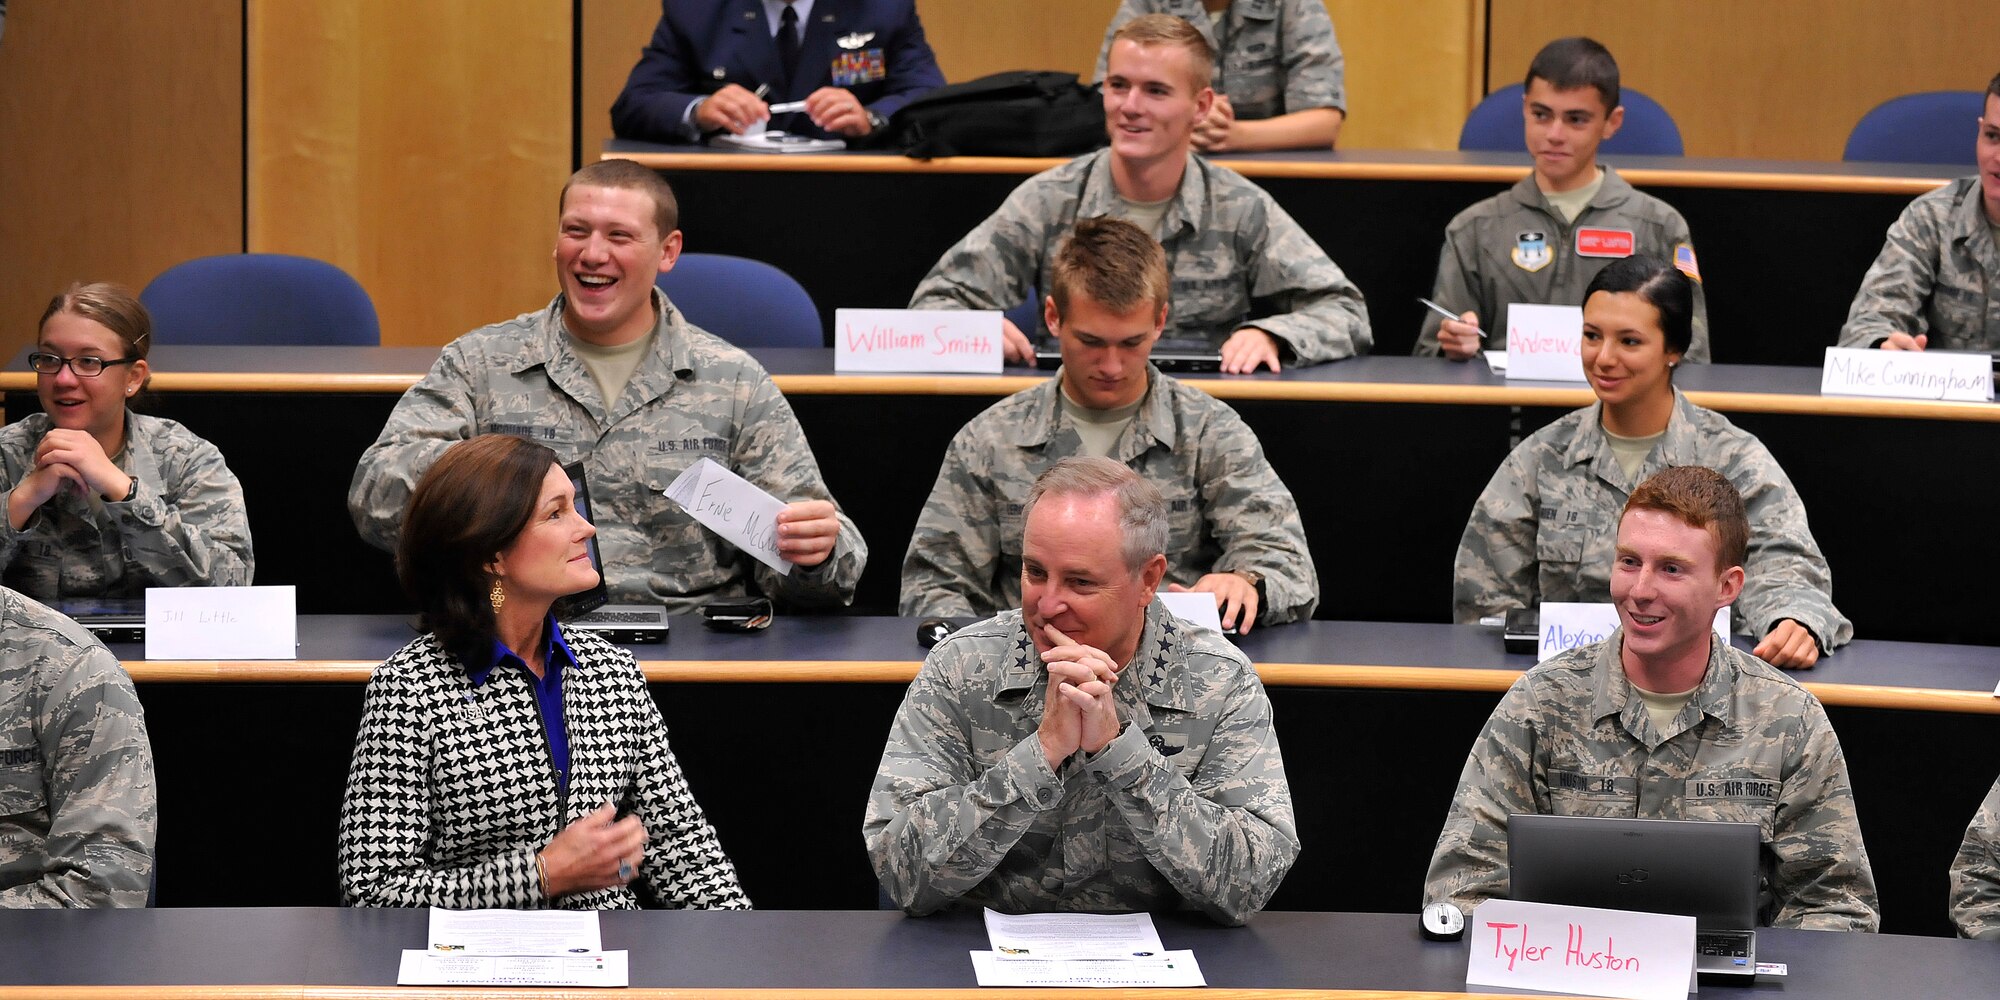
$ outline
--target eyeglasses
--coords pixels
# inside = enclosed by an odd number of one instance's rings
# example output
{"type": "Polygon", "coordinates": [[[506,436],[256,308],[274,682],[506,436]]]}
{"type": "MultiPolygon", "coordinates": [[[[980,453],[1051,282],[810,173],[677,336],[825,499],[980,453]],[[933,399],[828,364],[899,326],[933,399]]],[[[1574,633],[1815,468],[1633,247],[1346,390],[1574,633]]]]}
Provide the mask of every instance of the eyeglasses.
{"type": "Polygon", "coordinates": [[[136,356],[112,359],[105,359],[93,356],[67,358],[51,353],[35,352],[28,355],[28,363],[32,370],[40,374],[51,375],[57,374],[67,365],[76,376],[86,378],[99,376],[106,367],[133,363],[142,359],[136,356]]]}

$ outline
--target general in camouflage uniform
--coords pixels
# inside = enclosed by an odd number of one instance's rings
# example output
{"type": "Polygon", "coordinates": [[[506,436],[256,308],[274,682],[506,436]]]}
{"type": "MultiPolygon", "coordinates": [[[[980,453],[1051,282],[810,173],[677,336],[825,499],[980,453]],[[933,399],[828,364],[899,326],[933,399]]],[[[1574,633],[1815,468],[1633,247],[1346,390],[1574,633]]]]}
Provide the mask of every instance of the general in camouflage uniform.
{"type": "MultiPolygon", "coordinates": [[[[251,538],[241,485],[214,446],[175,421],[127,412],[123,452],[112,457],[119,468],[138,481],[132,494],[118,503],[64,489],[39,507],[19,533],[0,529],[0,558],[6,585],[46,602],[75,597],[143,597],[146,587],[250,585],[255,570],[251,538]]],[[[4,508],[14,486],[35,469],[35,452],[53,422],[39,412],[0,430],[0,508],[4,508]]]]}
{"type": "Polygon", "coordinates": [[[1217,25],[1199,0],[1123,0],[1108,26],[1095,69],[1095,79],[1103,79],[1114,34],[1128,21],[1143,14],[1162,13],[1182,17],[1196,28],[1218,54],[1213,89],[1228,98],[1238,119],[1265,119],[1306,109],[1331,108],[1345,111],[1344,59],[1323,0],[1236,0],[1218,14],[1223,24],[1217,25]]]}
{"type": "MultiPolygon", "coordinates": [[[[1318,602],[1318,582],[1294,498],[1265,458],[1255,434],[1227,404],[1149,367],[1147,394],[1109,456],[1135,470],[1163,493],[1169,507],[1168,582],[1190,585],[1207,573],[1244,572],[1262,578],[1263,592],[1258,622],[1276,624],[1310,617],[1318,602]]],[[[931,495],[917,523],[903,566],[901,611],[903,615],[986,616],[1020,604],[1023,505],[1036,478],[1057,461],[1082,452],[1082,441],[1058,399],[1061,370],[1053,379],[997,403],[972,420],[954,437],[931,495]]]]}
{"type": "Polygon", "coordinates": [[[1221,923],[1240,924],[1265,904],[1297,857],[1298,844],[1289,792],[1267,697],[1249,660],[1218,634],[1181,623],[1155,601],[1147,610],[1136,652],[1113,688],[1125,729],[1096,755],[1076,754],[1052,772],[1037,736],[1048,676],[1017,610],[1007,612],[954,633],[931,651],[896,715],[867,806],[863,834],[876,872],[889,897],[909,912],[922,915],[959,903],[1011,912],[1152,910],[1192,905],[1221,923]]]}
{"type": "Polygon", "coordinates": [[[1601,643],[1568,651],[1528,671],[1502,698],[1471,750],[1426,878],[1425,902],[1449,901],[1468,913],[1484,899],[1506,895],[1509,884],[1506,849],[1508,815],[1519,813],[1752,822],[1763,830],[1760,925],[1873,932],[1880,925],[1877,896],[1840,745],[1819,701],[1778,669],[1720,642],[1711,643],[1706,672],[1694,694],[1664,730],[1657,728],[1620,664],[1623,629],[1601,643]]]}
{"type": "Polygon", "coordinates": [[[1969,938],[2000,939],[2000,780],[1996,782],[1986,796],[1968,828],[1963,842],[1950,868],[1951,898],[1951,919],[1961,935],[1969,938]]]}
{"type": "MultiPolygon", "coordinates": [[[[1574,221],[1565,221],[1540,190],[1533,173],[1507,191],[1480,202],[1460,213],[1448,224],[1431,298],[1455,314],[1473,310],[1486,334],[1482,349],[1505,350],[1507,343],[1507,307],[1512,304],[1582,305],[1584,290],[1612,257],[1587,256],[1578,252],[1578,230],[1599,229],[1631,233],[1632,253],[1674,263],[1693,277],[1699,274],[1689,229],[1679,212],[1659,199],[1637,190],[1606,165],[1599,190],[1574,221]]],[[[1710,360],[1709,335],[1703,284],[1694,280],[1693,338],[1685,359],[1696,363],[1710,360]]],[[[1441,317],[1427,312],[1413,354],[1438,356],[1441,317]]]]}
{"type": "Polygon", "coordinates": [[[866,544],[844,512],[835,548],[822,564],[780,576],[698,523],[663,493],[687,467],[707,456],[782,500],[831,499],[793,412],[761,366],[744,352],[686,322],[661,293],[652,292],[656,318],[651,348],[618,399],[609,404],[568,341],[560,294],[546,309],[474,331],[448,344],[429,374],[402,396],[377,441],[361,457],[349,492],[349,508],[364,539],[393,551],[403,509],[418,478],[449,444],[484,432],[515,434],[549,446],[563,463],[584,462],[607,589],[613,602],[665,604],[670,613],[687,613],[715,598],[742,596],[754,589],[791,607],[833,607],[849,602],[866,560],[866,544]]]}
{"type": "Polygon", "coordinates": [[[1894,333],[1928,336],[1927,349],[1984,352],[2000,351],[2000,246],[1996,246],[1995,225],[1986,215],[1980,178],[1962,178],[1914,200],[1888,230],[1886,243],[1863,279],[1837,343],[1843,347],[1874,347],[1894,333]]]}
{"type": "Polygon", "coordinates": [[[148,894],[157,821],[156,784],[143,711],[128,676],[106,648],[76,623],[17,593],[0,589],[0,908],[145,906],[148,894]]]}
{"type": "MultiPolygon", "coordinates": [[[[1268,194],[1237,173],[1190,154],[1178,188],[1153,235],[1165,248],[1173,281],[1165,338],[1205,340],[1218,347],[1241,327],[1256,327],[1275,337],[1304,365],[1365,353],[1373,342],[1361,293],[1303,230],[1268,194]]],[[[1000,209],[944,254],[912,295],[911,309],[1011,309],[1052,284],[1050,261],[1078,219],[1103,215],[1130,218],[1111,178],[1111,150],[1100,150],[1030,178],[1012,192],[1000,209]]],[[[1044,316],[1036,320],[1042,341],[1050,337],[1044,316]]]]}
{"type": "Polygon", "coordinates": [[[1676,389],[1675,408],[1664,435],[1634,476],[1627,476],[1614,457],[1600,423],[1603,403],[1596,403],[1558,419],[1523,441],[1500,466],[1474,506],[1453,565],[1454,619],[1464,624],[1514,608],[1533,608],[1546,601],[1607,602],[1620,513],[1634,486],[1669,466],[1702,466],[1716,470],[1742,494],[1751,524],[1746,581],[1732,617],[1737,633],[1759,640],[1782,619],[1794,619],[1811,631],[1824,652],[1852,640],[1852,625],[1832,603],[1830,571],[1810,531],[1805,510],[1787,476],[1760,441],[1715,412],[1695,405],[1676,389]]]}

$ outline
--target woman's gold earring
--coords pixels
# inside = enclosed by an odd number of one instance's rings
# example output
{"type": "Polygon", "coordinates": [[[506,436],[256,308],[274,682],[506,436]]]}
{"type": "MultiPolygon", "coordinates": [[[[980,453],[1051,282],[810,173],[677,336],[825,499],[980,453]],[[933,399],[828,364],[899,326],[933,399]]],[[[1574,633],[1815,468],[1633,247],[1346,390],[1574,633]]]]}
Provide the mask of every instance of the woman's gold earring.
{"type": "Polygon", "coordinates": [[[489,599],[493,612],[497,615],[501,610],[505,600],[505,595],[500,580],[496,578],[489,593],[489,599]]]}

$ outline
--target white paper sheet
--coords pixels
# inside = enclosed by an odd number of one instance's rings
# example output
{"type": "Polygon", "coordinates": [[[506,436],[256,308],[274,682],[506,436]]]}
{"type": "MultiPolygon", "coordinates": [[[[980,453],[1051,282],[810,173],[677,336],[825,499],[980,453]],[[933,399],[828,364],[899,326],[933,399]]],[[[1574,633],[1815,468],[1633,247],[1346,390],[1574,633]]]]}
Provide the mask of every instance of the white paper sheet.
{"type": "Polygon", "coordinates": [[[602,952],[597,912],[589,911],[489,909],[453,910],[433,907],[430,911],[428,938],[432,952],[463,955],[563,955],[602,952]]]}
{"type": "Polygon", "coordinates": [[[775,520],[786,504],[709,458],[702,458],[682,473],[666,490],[666,495],[703,525],[782,575],[788,575],[792,566],[779,555],[775,520]]]}
{"type": "Polygon", "coordinates": [[[1222,632],[1218,601],[1215,594],[1203,592],[1161,592],[1156,593],[1156,597],[1170,613],[1186,622],[1208,628],[1218,633],[1222,632]]]}
{"type": "Polygon", "coordinates": [[[284,586],[184,587],[147,587],[145,610],[146,619],[145,656],[148,660],[191,659],[286,660],[297,659],[296,612],[296,587],[284,586]]]}
{"type": "Polygon", "coordinates": [[[580,955],[512,956],[448,954],[412,949],[403,951],[396,985],[404,986],[551,986],[621,988],[629,986],[626,951],[599,952],[580,955]]]}
{"type": "Polygon", "coordinates": [[[1165,951],[1149,913],[1117,914],[1055,913],[1009,915],[987,909],[983,912],[992,950],[1005,959],[1111,959],[1156,957],[1165,951]]]}
{"type": "Polygon", "coordinates": [[[1490,899],[1476,907],[1465,933],[1469,943],[1466,984],[1639,1000],[1682,1000],[1695,984],[1694,959],[1695,922],[1692,917],[1490,899]]]}
{"type": "Polygon", "coordinates": [[[1207,985],[1191,951],[1180,950],[1149,957],[1111,960],[1076,960],[1003,958],[992,952],[970,951],[978,985],[984,987],[1084,987],[1088,988],[1203,987],[1207,985]]]}

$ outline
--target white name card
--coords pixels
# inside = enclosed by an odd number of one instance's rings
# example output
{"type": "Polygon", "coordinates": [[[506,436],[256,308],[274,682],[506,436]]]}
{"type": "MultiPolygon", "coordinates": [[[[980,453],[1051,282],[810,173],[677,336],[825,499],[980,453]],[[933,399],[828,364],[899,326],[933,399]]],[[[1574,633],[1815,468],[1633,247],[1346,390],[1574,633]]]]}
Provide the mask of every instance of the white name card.
{"type": "Polygon", "coordinates": [[[1160,591],[1155,594],[1167,611],[1183,621],[1210,629],[1219,633],[1223,632],[1219,611],[1219,602],[1215,594],[1189,591],[1179,592],[1160,591]]]}
{"type": "Polygon", "coordinates": [[[778,554],[777,516],[786,505],[755,485],[709,458],[702,458],[682,473],[666,490],[666,495],[700,523],[782,575],[788,575],[792,565],[778,554]]]}
{"type": "Polygon", "coordinates": [[[1644,913],[1492,899],[1477,906],[1465,934],[1470,942],[1467,984],[1641,1000],[1684,1000],[1693,981],[1695,919],[1687,916],[1644,913]]]}
{"type": "Polygon", "coordinates": [[[292,660],[297,658],[296,587],[274,586],[147,588],[145,606],[145,657],[149,660],[201,659],[232,660],[292,660]]]}
{"type": "MultiPolygon", "coordinates": [[[[1603,641],[1621,624],[1614,604],[1606,603],[1545,602],[1540,605],[1539,618],[1538,662],[1570,649],[1603,641]]],[[[1726,644],[1732,629],[1730,607],[1726,606],[1716,612],[1713,627],[1726,644]]]]}
{"type": "Polygon", "coordinates": [[[1965,401],[1988,401],[1994,398],[1991,361],[1987,354],[1937,351],[1887,351],[1878,349],[1826,348],[1821,390],[1822,394],[1965,401]]]}
{"type": "Polygon", "coordinates": [[[834,325],[835,367],[837,372],[935,372],[1000,373],[1003,367],[1001,315],[1000,311],[864,309],[836,309],[834,325]]]}
{"type": "Polygon", "coordinates": [[[1579,382],[1586,381],[1581,362],[1582,311],[1581,307],[1515,303],[1507,308],[1507,340],[1505,374],[1508,379],[1579,382]]]}

